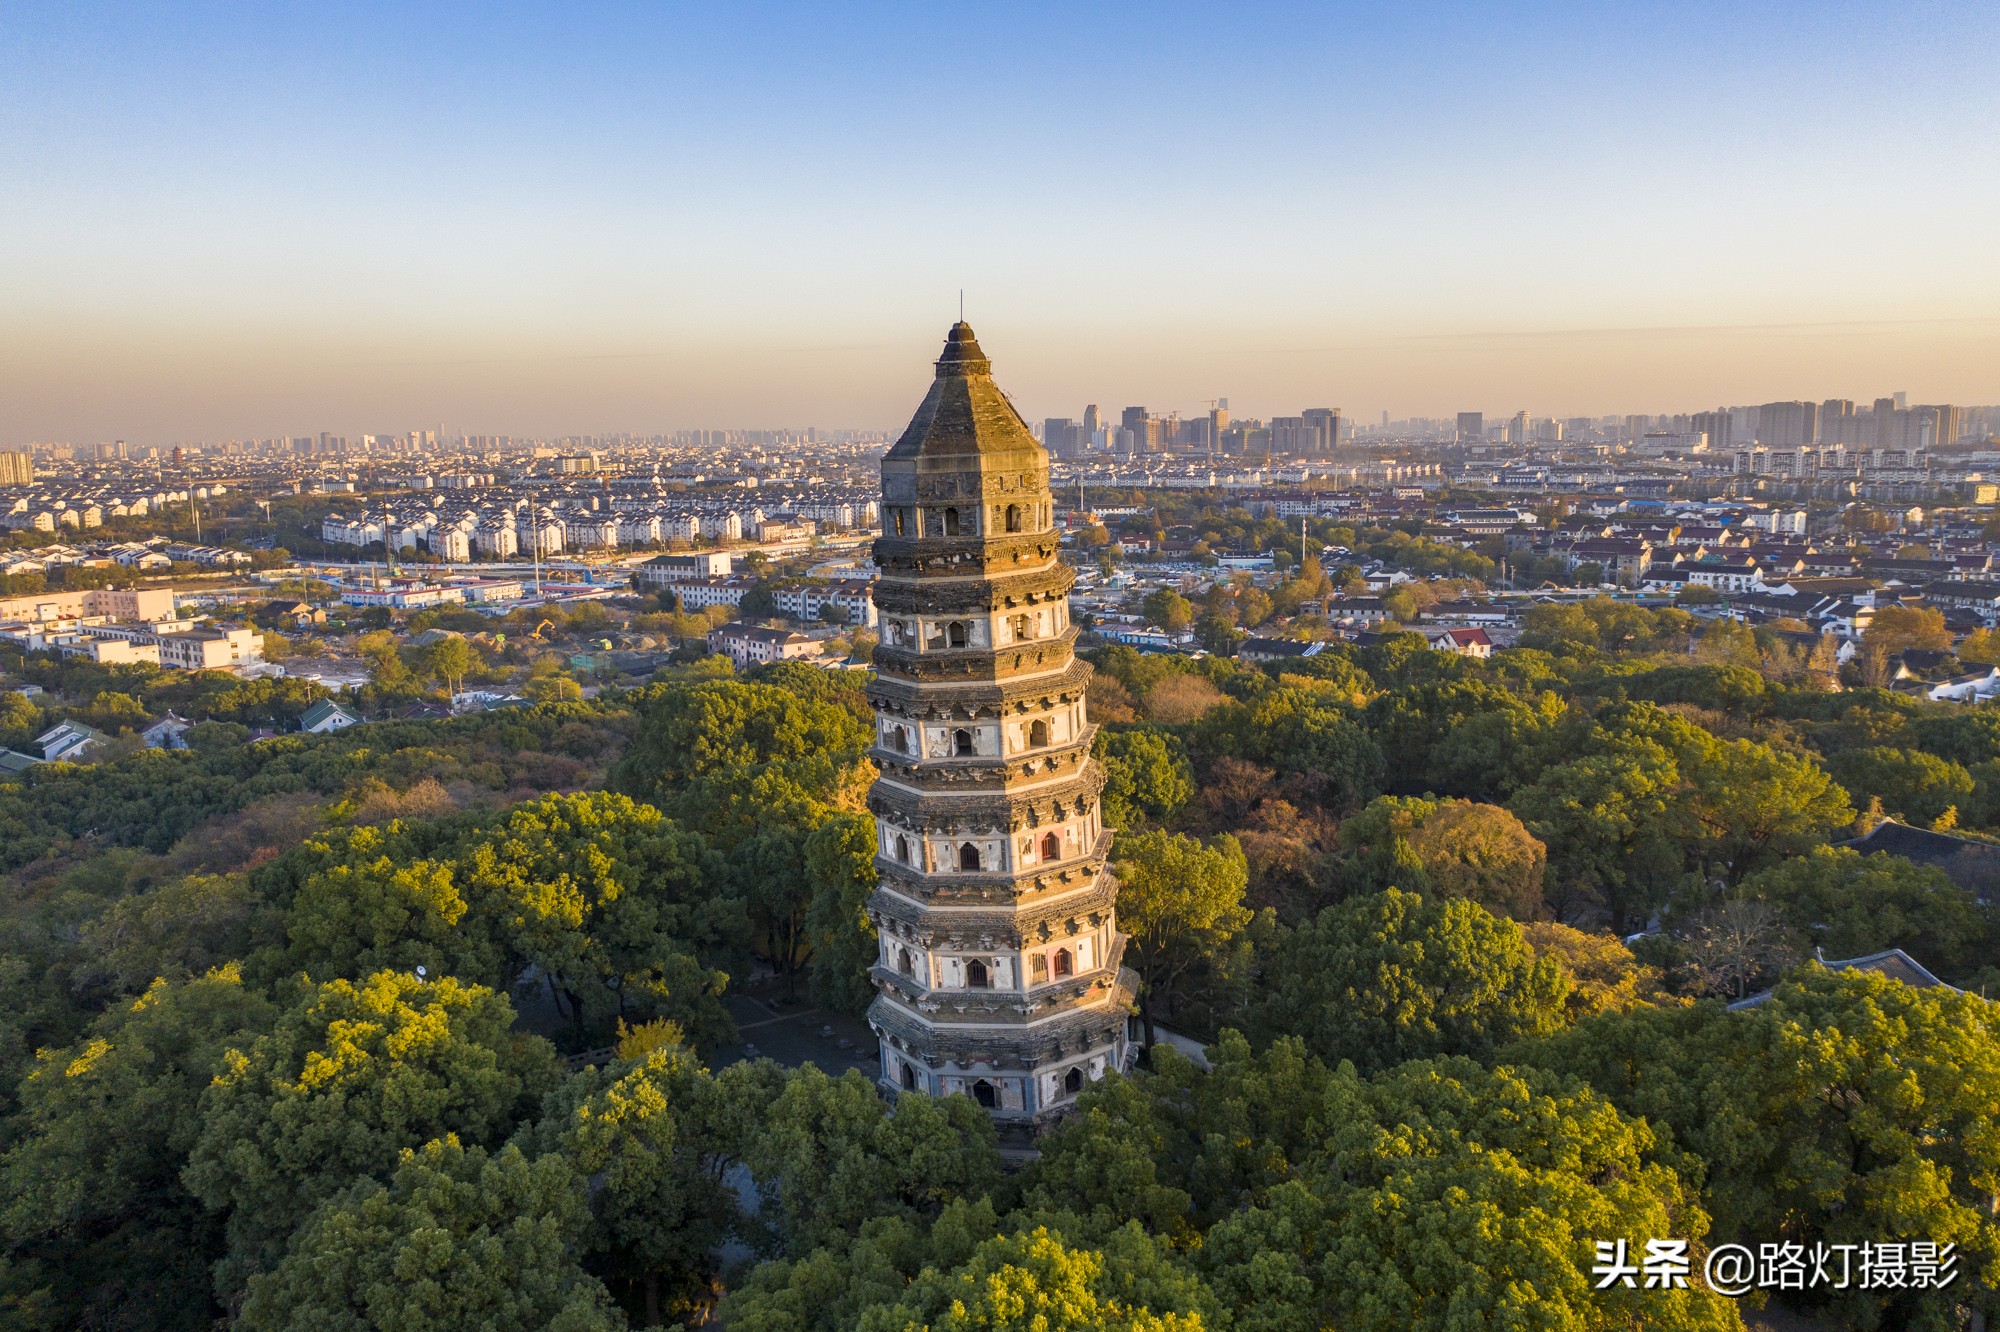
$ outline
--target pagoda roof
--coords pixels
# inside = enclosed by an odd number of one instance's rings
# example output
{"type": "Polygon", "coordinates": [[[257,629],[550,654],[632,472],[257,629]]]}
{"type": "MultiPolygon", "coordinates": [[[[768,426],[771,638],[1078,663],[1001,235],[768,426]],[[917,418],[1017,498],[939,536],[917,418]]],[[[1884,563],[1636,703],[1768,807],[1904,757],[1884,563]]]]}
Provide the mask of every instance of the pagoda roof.
{"type": "Polygon", "coordinates": [[[887,454],[887,460],[943,459],[971,455],[1042,451],[1025,421],[993,380],[990,361],[983,352],[970,325],[960,320],[950,329],[931,387],[905,431],[887,454]]]}

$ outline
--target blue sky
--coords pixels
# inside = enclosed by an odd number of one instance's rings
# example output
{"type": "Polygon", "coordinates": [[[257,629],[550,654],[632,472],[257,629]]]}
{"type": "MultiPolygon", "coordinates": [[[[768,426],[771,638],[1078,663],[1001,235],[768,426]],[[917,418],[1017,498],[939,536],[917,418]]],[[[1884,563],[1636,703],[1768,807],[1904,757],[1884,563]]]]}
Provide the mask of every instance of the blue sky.
{"type": "Polygon", "coordinates": [[[1190,409],[1223,394],[1244,414],[1334,403],[1355,412],[1690,410],[1718,402],[1908,391],[1918,400],[2000,401],[1995,98],[2000,7],[1986,5],[647,5],[0,6],[0,436],[161,439],[414,426],[509,432],[796,423],[894,425],[909,412],[960,290],[1007,387],[1029,415],[1076,415],[1085,401],[1190,409]]]}

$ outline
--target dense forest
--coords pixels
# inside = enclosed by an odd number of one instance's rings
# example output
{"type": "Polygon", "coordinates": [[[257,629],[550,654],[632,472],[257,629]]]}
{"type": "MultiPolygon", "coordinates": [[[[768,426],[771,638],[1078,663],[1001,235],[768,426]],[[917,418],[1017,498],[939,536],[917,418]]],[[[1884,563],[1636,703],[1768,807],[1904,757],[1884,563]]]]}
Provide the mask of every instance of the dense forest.
{"type": "Polygon", "coordinates": [[[1791,1297],[1823,1327],[1958,1329],[1975,1307],[2000,1315],[2000,1017],[2000,929],[1990,891],[1923,864],[1840,845],[1884,815],[1968,838],[2000,825],[2000,714],[1845,688],[1739,627],[1604,603],[1534,613],[1521,646],[1480,662],[1431,651],[1413,635],[1267,666],[1099,649],[1091,702],[1147,1044],[1168,1028],[1207,1044],[1206,1070],[1158,1043],[1130,1076],[1107,1076],[1025,1164],[1004,1160],[987,1117],[965,1098],[884,1100],[865,1075],[715,1058],[738,1039],[721,998],[756,974],[827,1010],[860,1011],[871,997],[869,715],[857,679],[790,663],[741,676],[704,661],[586,702],[41,768],[0,789],[0,869],[9,875],[0,957],[0,1154],[7,1249],[0,1327],[607,1328],[723,1318],[731,1329],[1585,1329],[1741,1327],[1737,1303],[1701,1289],[1593,1289],[1595,1241],[1677,1238],[1708,1245],[1919,1240],[1958,1245],[1952,1287],[1816,1290],[1791,1297]],[[1899,946],[1964,994],[1815,964],[1899,946]]]}

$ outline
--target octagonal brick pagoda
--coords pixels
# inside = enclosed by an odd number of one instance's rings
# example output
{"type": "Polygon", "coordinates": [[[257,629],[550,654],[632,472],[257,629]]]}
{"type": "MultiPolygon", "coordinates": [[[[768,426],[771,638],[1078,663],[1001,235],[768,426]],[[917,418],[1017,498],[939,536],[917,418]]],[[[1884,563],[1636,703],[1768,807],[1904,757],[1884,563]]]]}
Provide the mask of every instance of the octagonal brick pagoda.
{"type": "Polygon", "coordinates": [[[951,328],[928,395],[883,462],[882,537],[874,544],[881,634],[870,697],[876,716],[875,760],[881,770],[868,799],[877,826],[880,884],[867,906],[880,938],[869,1021],[880,1042],[883,1086],[892,1092],[966,1093],[988,1108],[1003,1128],[1027,1131],[1064,1112],[1088,1083],[1125,1063],[1134,976],[1120,966],[1125,940],[1115,926],[1116,883],[1105,867],[1112,834],[1104,827],[1084,694],[1090,667],[1074,657],[1068,597],[1074,574],[1060,558],[1046,454],[1000,389],[969,325],[951,328]]]}

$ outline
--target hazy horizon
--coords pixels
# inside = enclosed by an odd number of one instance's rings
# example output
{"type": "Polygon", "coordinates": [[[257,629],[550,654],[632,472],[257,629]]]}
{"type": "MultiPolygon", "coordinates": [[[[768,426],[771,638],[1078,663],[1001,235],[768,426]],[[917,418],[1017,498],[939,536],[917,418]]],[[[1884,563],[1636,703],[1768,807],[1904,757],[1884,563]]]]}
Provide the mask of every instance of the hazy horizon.
{"type": "Polygon", "coordinates": [[[590,9],[363,6],[280,14],[211,7],[106,6],[0,15],[0,175],[15,206],[0,215],[0,440],[175,440],[423,428],[519,435],[777,426],[898,429],[915,406],[960,292],[1002,383],[1030,420],[1133,405],[1193,413],[1219,395],[1242,417],[1337,405],[1358,421],[1472,410],[1557,416],[1695,411],[1729,403],[1909,393],[1910,402],[2000,402],[1994,107],[1987,95],[2000,11],[1977,5],[1535,6],[1025,8],[1003,14],[882,5],[857,14],[790,5],[681,10],[636,4],[590,9]]]}

